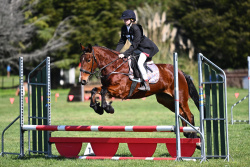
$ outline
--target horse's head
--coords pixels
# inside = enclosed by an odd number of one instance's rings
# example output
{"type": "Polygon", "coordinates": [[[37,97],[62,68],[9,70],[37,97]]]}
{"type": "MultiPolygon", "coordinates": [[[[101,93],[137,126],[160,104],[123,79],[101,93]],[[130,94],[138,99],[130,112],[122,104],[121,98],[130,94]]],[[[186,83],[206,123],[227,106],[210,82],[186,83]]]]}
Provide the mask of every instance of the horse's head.
{"type": "Polygon", "coordinates": [[[82,85],[86,85],[89,79],[89,77],[93,75],[95,70],[98,66],[96,58],[94,54],[94,51],[91,45],[90,44],[86,47],[85,47],[80,44],[82,52],[83,52],[80,58],[81,67],[80,68],[80,74],[79,81],[80,81],[82,85]]]}

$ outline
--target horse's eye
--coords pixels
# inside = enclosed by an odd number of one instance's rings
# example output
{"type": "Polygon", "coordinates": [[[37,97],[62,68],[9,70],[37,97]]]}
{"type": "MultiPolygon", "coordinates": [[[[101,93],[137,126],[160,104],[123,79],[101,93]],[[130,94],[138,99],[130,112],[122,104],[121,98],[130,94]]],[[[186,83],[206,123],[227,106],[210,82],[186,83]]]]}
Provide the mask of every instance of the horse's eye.
{"type": "Polygon", "coordinates": [[[89,62],[92,60],[90,59],[88,60],[86,61],[89,62]]]}

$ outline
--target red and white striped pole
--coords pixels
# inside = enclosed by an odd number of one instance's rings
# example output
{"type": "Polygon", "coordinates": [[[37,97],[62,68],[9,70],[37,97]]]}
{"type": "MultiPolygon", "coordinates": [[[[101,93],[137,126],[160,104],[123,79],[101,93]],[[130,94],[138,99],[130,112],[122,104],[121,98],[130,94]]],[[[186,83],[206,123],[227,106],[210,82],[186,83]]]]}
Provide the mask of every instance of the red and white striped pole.
{"type": "MultiPolygon", "coordinates": [[[[130,126],[86,126],[76,126],[58,125],[23,125],[23,130],[33,130],[52,131],[91,131],[110,132],[174,132],[175,129],[174,126],[130,126]]],[[[189,127],[180,127],[179,130],[181,132],[196,132],[193,128],[189,127]]],[[[199,127],[196,127],[197,130],[199,130],[199,127]]]]}

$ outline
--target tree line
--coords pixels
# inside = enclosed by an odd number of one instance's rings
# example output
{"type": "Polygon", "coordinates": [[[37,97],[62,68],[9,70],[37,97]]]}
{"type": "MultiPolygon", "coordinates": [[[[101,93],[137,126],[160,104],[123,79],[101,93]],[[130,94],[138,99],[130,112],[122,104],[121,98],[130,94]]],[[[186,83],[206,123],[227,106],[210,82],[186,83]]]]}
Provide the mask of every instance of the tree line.
{"type": "MultiPolygon", "coordinates": [[[[199,0],[195,1],[189,0],[177,0],[173,1],[157,0],[139,0],[135,1],[131,0],[122,0],[118,1],[114,0],[73,0],[12,0],[8,1],[4,0],[0,0],[0,20],[1,24],[0,29],[0,62],[1,66],[9,64],[17,68],[19,56],[27,57],[26,59],[31,66],[38,63],[47,56],[50,56],[52,60],[57,67],[69,68],[71,66],[76,66],[79,62],[80,49],[79,43],[86,45],[89,43],[93,45],[96,44],[114,49],[119,39],[119,34],[123,21],[119,19],[123,11],[127,9],[132,9],[137,10],[141,9],[146,5],[157,9],[159,13],[166,12],[166,18],[164,21],[166,25],[170,25],[171,29],[176,28],[182,37],[191,41],[194,48],[194,54],[201,52],[215,63],[222,68],[247,68],[246,58],[250,53],[250,49],[249,33],[250,25],[248,17],[250,16],[250,0],[199,0]]],[[[174,49],[184,55],[187,53],[180,51],[184,48],[180,45],[174,49]]],[[[140,15],[137,16],[140,24],[140,15]]],[[[160,46],[164,49],[164,43],[160,46]]]]}

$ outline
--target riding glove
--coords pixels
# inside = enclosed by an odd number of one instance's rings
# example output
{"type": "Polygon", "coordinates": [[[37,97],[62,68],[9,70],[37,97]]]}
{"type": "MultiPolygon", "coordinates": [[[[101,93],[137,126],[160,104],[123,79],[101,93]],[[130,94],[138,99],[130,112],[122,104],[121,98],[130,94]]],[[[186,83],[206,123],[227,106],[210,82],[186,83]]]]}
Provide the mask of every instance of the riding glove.
{"type": "Polygon", "coordinates": [[[124,58],[124,56],[126,55],[122,54],[117,55],[120,57],[118,58],[124,58]]]}

